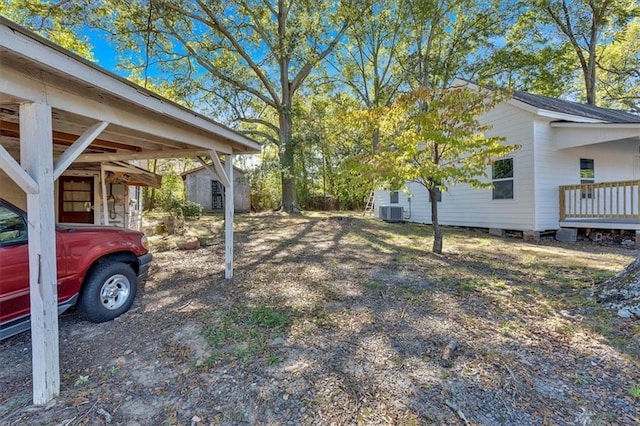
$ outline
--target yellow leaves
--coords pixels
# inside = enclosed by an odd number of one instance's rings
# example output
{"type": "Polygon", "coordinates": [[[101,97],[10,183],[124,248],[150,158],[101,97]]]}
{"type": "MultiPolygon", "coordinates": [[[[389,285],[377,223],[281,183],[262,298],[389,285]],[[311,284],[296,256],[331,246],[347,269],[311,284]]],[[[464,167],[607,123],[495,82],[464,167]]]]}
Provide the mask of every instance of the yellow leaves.
{"type": "Polygon", "coordinates": [[[402,181],[417,180],[426,185],[430,182],[438,182],[445,187],[449,184],[465,182],[476,185],[480,182],[477,177],[486,175],[486,168],[491,159],[503,157],[519,147],[503,145],[504,138],[496,137],[487,137],[483,134],[490,126],[479,124],[478,117],[493,108],[496,104],[504,99],[504,95],[497,92],[477,92],[464,87],[445,90],[431,90],[424,88],[417,89],[400,97],[396,103],[382,112],[376,111],[369,119],[379,116],[378,124],[380,132],[380,153],[374,157],[373,164],[378,174],[385,179],[402,181]]]}

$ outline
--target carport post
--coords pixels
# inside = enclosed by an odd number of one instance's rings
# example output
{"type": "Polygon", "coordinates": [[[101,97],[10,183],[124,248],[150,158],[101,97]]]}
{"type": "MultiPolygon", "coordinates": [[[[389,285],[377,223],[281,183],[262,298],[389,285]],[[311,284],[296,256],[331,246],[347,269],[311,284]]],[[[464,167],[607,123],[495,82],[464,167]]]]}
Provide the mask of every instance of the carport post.
{"type": "Polygon", "coordinates": [[[233,253],[234,255],[233,244],[234,200],[234,185],[233,162],[233,155],[227,153],[225,160],[224,168],[228,180],[228,184],[225,188],[225,270],[225,278],[229,279],[233,278],[233,253]]]}
{"type": "Polygon", "coordinates": [[[59,394],[60,386],[56,262],[56,240],[55,231],[52,124],[52,111],[49,105],[34,103],[20,104],[20,149],[21,165],[37,184],[39,189],[38,193],[27,193],[28,233],[29,272],[31,319],[33,402],[37,405],[43,405],[59,394]]]}

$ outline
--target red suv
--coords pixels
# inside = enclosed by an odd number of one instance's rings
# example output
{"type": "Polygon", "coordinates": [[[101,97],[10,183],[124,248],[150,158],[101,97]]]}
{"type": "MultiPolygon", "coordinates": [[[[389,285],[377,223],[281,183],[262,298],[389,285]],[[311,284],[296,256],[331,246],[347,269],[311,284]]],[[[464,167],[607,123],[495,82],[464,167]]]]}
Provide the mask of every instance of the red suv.
{"type": "MultiPolygon", "coordinates": [[[[83,225],[56,225],[56,239],[58,298],[59,314],[75,305],[81,316],[93,322],[103,322],[111,320],[129,310],[137,293],[138,278],[146,274],[152,259],[145,236],[140,232],[118,228],[83,225]]],[[[29,313],[30,301],[29,293],[28,246],[26,214],[21,210],[0,198],[0,340],[30,329],[29,313]]]]}

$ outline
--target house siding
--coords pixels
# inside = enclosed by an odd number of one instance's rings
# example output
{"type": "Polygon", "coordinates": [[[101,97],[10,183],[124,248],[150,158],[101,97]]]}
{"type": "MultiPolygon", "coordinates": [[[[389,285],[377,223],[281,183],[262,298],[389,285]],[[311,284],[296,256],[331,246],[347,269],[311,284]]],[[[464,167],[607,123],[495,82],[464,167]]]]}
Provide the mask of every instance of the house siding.
{"type": "MultiPolygon", "coordinates": [[[[514,200],[492,200],[492,189],[475,189],[466,184],[461,184],[450,187],[448,192],[442,193],[442,200],[438,206],[439,222],[444,225],[523,230],[531,230],[534,226],[534,209],[535,201],[533,185],[534,181],[533,142],[533,114],[505,103],[501,104],[480,118],[481,123],[493,123],[493,129],[486,132],[488,136],[506,136],[506,144],[519,144],[521,148],[508,156],[514,159],[514,200]]],[[[414,183],[407,183],[408,193],[413,195],[409,203],[407,193],[401,192],[398,205],[403,206],[407,215],[411,208],[411,216],[407,220],[422,223],[431,223],[430,205],[427,191],[421,185],[414,183]]],[[[389,205],[389,191],[375,191],[376,214],[379,218],[379,205],[389,205]]],[[[482,179],[485,183],[491,181],[491,168],[487,167],[487,177],[482,179]]]]}
{"type": "Polygon", "coordinates": [[[557,229],[559,220],[559,185],[580,184],[580,158],[594,159],[595,183],[628,180],[640,178],[638,168],[638,141],[633,140],[609,142],[567,149],[557,149],[558,136],[547,120],[537,120],[535,124],[536,143],[535,154],[537,216],[536,229],[540,230],[557,229]]]}

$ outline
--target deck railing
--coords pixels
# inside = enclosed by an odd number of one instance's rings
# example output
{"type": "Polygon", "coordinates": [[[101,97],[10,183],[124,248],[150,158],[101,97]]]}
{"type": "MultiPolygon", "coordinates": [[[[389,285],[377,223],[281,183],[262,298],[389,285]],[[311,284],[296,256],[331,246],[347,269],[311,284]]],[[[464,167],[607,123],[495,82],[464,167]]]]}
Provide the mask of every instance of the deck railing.
{"type": "Polygon", "coordinates": [[[627,181],[595,183],[559,186],[559,195],[560,220],[573,219],[601,218],[624,219],[640,219],[640,180],[627,181]]]}

